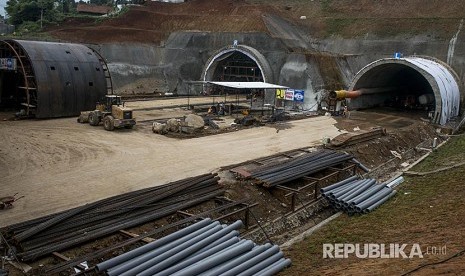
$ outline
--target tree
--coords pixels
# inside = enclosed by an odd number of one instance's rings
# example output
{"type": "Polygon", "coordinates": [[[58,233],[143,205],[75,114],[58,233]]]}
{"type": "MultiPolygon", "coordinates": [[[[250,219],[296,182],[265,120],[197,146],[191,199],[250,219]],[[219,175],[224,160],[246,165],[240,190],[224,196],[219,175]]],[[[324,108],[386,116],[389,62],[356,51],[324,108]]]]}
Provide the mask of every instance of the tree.
{"type": "Polygon", "coordinates": [[[59,2],[55,0],[9,0],[5,8],[9,16],[9,23],[15,25],[19,25],[25,22],[37,22],[42,20],[50,22],[55,22],[59,20],[63,12],[57,10],[57,7],[61,6],[59,2]]]}

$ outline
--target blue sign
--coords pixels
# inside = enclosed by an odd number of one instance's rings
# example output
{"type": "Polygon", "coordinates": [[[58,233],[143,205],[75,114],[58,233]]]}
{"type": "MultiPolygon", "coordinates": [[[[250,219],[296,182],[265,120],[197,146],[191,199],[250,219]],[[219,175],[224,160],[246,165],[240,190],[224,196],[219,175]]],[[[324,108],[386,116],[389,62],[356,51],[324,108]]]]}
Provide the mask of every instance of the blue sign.
{"type": "Polygon", "coordinates": [[[16,70],[16,59],[12,58],[0,58],[0,70],[16,70]]]}
{"type": "Polygon", "coordinates": [[[304,90],[294,90],[294,101],[300,102],[304,102],[304,90]]]}

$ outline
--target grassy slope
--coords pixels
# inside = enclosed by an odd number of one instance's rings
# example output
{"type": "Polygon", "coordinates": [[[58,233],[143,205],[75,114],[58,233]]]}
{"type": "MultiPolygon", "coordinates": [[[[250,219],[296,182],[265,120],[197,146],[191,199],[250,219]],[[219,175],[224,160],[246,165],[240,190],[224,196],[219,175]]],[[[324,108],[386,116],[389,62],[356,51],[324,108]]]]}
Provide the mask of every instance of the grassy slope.
{"type": "Polygon", "coordinates": [[[270,1],[259,0],[249,0],[250,3],[272,5],[287,11],[282,14],[287,18],[293,18],[296,23],[305,27],[313,37],[320,38],[336,35],[347,38],[358,37],[364,37],[368,35],[374,35],[380,37],[388,37],[398,35],[410,36],[422,34],[432,37],[449,39],[456,32],[465,11],[465,5],[459,0],[385,0],[381,1],[363,0],[277,0],[270,1]],[[300,16],[306,16],[306,20],[299,20],[300,16]]]}
{"type": "MultiPolygon", "coordinates": [[[[282,275],[323,274],[331,274],[388,275],[404,273],[424,264],[442,260],[460,251],[465,249],[465,236],[463,232],[465,225],[465,182],[463,178],[464,166],[450,170],[422,177],[406,177],[406,181],[398,187],[398,192],[395,197],[370,214],[362,216],[350,217],[343,215],[285,253],[294,261],[292,267],[285,271],[282,275]],[[447,255],[425,255],[423,259],[359,259],[355,258],[343,259],[322,259],[322,247],[323,243],[405,243],[410,244],[419,243],[424,253],[428,246],[447,246],[447,255]]],[[[465,160],[465,136],[451,138],[451,141],[414,168],[415,171],[430,171],[450,164],[451,160],[458,162],[465,160]]],[[[458,276],[465,271],[465,257],[462,255],[440,265],[426,267],[420,270],[420,274],[457,273],[458,276]]]]}

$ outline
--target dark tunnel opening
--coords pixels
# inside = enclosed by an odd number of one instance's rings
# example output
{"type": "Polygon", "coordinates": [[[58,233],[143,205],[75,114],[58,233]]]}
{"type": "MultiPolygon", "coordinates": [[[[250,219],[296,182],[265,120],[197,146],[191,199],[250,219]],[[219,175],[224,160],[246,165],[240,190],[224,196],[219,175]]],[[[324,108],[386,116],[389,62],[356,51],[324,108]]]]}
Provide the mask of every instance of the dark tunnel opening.
{"type": "Polygon", "coordinates": [[[23,80],[23,75],[19,71],[17,67],[17,60],[16,55],[7,45],[2,43],[0,46],[0,110],[17,110],[20,108],[21,104],[26,102],[26,93],[19,88],[22,86],[23,80]]]}
{"type": "Polygon", "coordinates": [[[27,56],[23,49],[14,43],[5,41],[0,41],[0,111],[4,111],[8,112],[15,111],[15,116],[32,116],[33,111],[37,106],[37,97],[34,80],[34,75],[32,67],[28,61],[27,56]]]}
{"type": "MultiPolygon", "coordinates": [[[[216,61],[217,63],[212,76],[212,81],[246,82],[263,82],[264,80],[263,75],[258,64],[254,60],[243,53],[238,51],[234,51],[219,57],[216,61]]],[[[229,89],[222,87],[211,87],[211,94],[238,93],[245,93],[247,94],[251,91],[229,89]]]]}
{"type": "Polygon", "coordinates": [[[0,106],[1,110],[16,110],[20,107],[22,102],[25,102],[25,95],[22,95],[18,88],[21,82],[21,75],[17,72],[8,71],[4,70],[0,70],[0,106]]]}
{"type": "Polygon", "coordinates": [[[435,94],[431,85],[425,77],[418,71],[406,65],[390,63],[375,67],[363,74],[354,85],[352,90],[360,90],[361,94],[359,98],[351,99],[349,106],[354,109],[390,108],[399,111],[408,111],[412,113],[417,113],[421,116],[432,117],[436,106],[435,94]]]}

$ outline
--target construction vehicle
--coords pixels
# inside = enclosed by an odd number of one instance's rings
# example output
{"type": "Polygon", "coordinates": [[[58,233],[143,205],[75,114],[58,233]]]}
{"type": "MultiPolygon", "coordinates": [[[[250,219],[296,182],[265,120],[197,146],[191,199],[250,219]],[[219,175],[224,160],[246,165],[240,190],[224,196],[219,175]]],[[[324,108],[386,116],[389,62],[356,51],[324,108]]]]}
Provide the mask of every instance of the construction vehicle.
{"type": "Polygon", "coordinates": [[[83,111],[80,115],[77,120],[80,123],[88,123],[93,126],[98,126],[102,121],[105,130],[111,131],[117,128],[124,128],[131,129],[137,123],[133,117],[133,110],[129,108],[125,107],[121,100],[121,96],[113,95],[105,95],[105,103],[97,103],[95,111],[83,111]]]}

